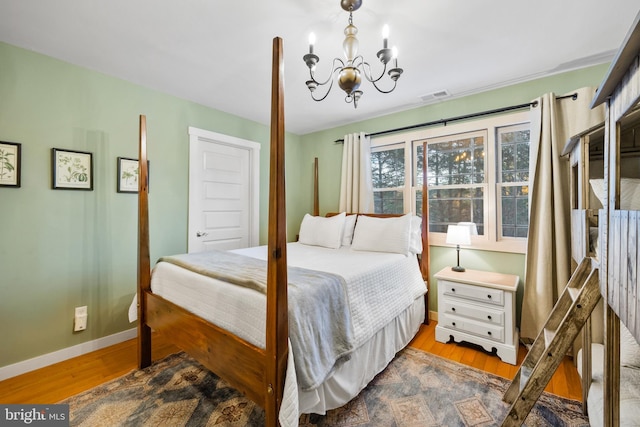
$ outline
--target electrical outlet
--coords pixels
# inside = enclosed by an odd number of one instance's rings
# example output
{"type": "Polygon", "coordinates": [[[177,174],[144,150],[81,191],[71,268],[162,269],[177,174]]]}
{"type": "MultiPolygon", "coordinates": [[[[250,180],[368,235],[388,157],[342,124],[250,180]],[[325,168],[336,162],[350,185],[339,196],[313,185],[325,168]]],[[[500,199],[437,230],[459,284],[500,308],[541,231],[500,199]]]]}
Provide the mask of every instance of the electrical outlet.
{"type": "Polygon", "coordinates": [[[75,307],[74,327],[74,331],[81,331],[86,329],[87,325],[87,306],[75,307]]]}

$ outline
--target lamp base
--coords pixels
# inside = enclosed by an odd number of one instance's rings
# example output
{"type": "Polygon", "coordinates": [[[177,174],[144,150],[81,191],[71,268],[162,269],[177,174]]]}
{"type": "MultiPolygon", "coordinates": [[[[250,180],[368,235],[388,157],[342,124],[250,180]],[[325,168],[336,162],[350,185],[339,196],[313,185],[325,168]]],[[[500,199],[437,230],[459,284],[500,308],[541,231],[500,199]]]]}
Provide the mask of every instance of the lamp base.
{"type": "Polygon", "coordinates": [[[465,268],[458,265],[459,266],[455,266],[450,269],[453,271],[460,272],[464,272],[465,270],[465,268]]]}

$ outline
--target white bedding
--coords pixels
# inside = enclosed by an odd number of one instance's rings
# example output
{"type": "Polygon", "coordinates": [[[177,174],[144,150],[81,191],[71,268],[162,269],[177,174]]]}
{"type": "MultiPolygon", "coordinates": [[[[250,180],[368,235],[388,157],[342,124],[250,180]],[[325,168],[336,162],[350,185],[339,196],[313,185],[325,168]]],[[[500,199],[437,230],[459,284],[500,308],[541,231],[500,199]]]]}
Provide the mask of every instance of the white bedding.
{"type": "MultiPolygon", "coordinates": [[[[318,389],[307,392],[298,391],[291,355],[280,418],[282,425],[297,425],[299,413],[313,412],[318,413],[341,406],[355,396],[392,359],[396,352],[407,344],[416,332],[424,316],[423,296],[426,291],[415,256],[388,253],[355,251],[348,247],[333,249],[290,243],[287,248],[288,265],[338,274],[345,279],[358,351],[352,354],[351,360],[341,367],[318,389]]],[[[154,269],[151,286],[153,292],[252,343],[264,348],[266,296],[253,290],[230,284],[189,271],[168,263],[158,263],[154,269]]],[[[234,251],[255,258],[266,259],[267,247],[263,246],[234,251]]]]}
{"type": "MultiPolygon", "coordinates": [[[[640,210],[640,179],[634,178],[622,177],[620,181],[620,210],[640,210]]],[[[591,190],[590,195],[592,208],[596,208],[601,209],[604,203],[605,184],[604,179],[590,179],[589,181],[591,190]]],[[[589,227],[589,251],[598,259],[600,259],[598,240],[599,238],[598,227],[589,227]]]]}

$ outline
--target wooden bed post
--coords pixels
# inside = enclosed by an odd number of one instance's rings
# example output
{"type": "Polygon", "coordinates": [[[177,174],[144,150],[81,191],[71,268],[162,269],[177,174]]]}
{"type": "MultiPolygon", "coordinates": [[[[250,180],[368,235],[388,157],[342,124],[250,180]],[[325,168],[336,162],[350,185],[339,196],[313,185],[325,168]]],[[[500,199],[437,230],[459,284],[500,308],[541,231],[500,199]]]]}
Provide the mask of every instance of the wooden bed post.
{"type": "Polygon", "coordinates": [[[315,157],[314,162],[314,191],[313,196],[314,200],[313,211],[313,216],[319,216],[319,186],[318,182],[319,178],[318,173],[318,159],[319,158],[315,157]]]}
{"type": "Polygon", "coordinates": [[[273,41],[271,124],[269,210],[267,285],[266,371],[266,383],[267,388],[265,410],[266,426],[278,426],[278,415],[282,400],[287,365],[288,347],[287,259],[286,244],[286,209],[284,161],[284,91],[282,39],[276,36],[273,41]]]}
{"type": "Polygon", "coordinates": [[[425,297],[425,324],[429,325],[429,321],[430,275],[430,258],[429,235],[429,211],[428,196],[427,173],[427,142],[423,142],[423,172],[422,195],[422,218],[421,225],[422,245],[423,249],[422,251],[420,267],[423,279],[425,281],[427,288],[427,293],[425,297]]]}
{"type": "Polygon", "coordinates": [[[138,365],[141,369],[151,364],[151,330],[146,321],[146,291],[150,291],[150,256],[149,233],[147,163],[146,126],[146,116],[140,114],[139,125],[139,180],[138,203],[138,270],[137,274],[138,282],[138,287],[137,291],[138,299],[138,365]]]}

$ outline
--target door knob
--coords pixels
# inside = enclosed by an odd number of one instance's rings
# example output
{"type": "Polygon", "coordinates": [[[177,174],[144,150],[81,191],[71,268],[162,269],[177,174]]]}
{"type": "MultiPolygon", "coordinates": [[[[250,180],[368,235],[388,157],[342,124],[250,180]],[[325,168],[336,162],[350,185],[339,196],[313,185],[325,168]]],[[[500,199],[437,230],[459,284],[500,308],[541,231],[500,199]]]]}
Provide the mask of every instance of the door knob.
{"type": "Polygon", "coordinates": [[[208,233],[206,232],[197,231],[196,236],[199,237],[203,237],[208,235],[208,233]]]}

